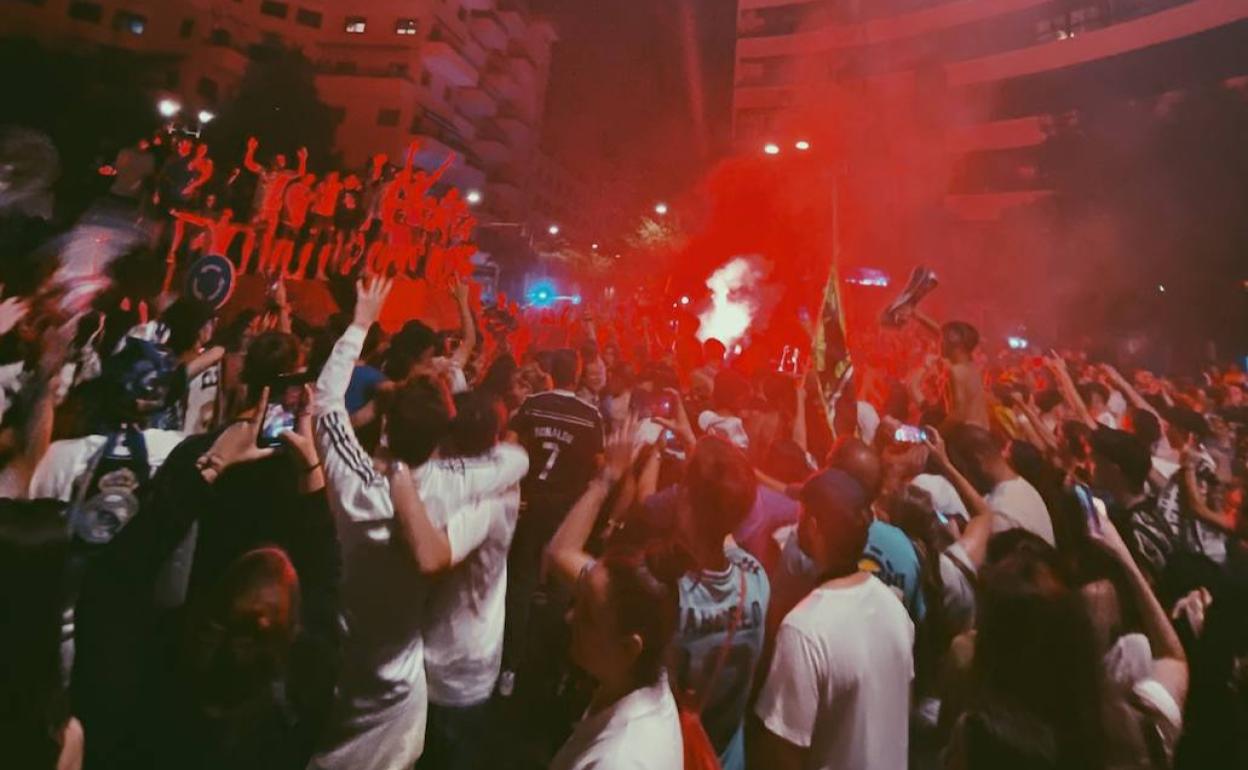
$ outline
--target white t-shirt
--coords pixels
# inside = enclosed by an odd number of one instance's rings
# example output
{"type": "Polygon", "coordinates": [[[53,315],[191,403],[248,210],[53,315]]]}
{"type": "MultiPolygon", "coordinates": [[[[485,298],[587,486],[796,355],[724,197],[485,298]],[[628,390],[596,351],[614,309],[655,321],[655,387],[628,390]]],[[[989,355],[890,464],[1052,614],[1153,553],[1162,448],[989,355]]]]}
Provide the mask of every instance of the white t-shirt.
{"type": "Polygon", "coordinates": [[[857,425],[861,439],[868,444],[873,444],[875,436],[881,422],[878,412],[870,402],[859,400],[856,404],[857,425]]]}
{"type": "Polygon", "coordinates": [[[906,770],[908,759],[908,726],[913,660],[914,627],[905,609],[888,587],[872,576],[847,588],[820,586],[788,614],[778,632],[770,671],[754,710],[771,733],[809,751],[804,767],[810,770],[906,770]]]}
{"type": "Polygon", "coordinates": [[[965,521],[969,521],[970,515],[955,487],[944,476],[936,474],[919,474],[912,479],[910,483],[914,486],[926,491],[932,500],[934,510],[947,518],[959,516],[965,521]]]}
{"type": "Polygon", "coordinates": [[[698,426],[704,433],[722,438],[744,450],[749,450],[749,436],[740,417],[732,416],[723,416],[711,410],[706,410],[699,415],[698,426]]]}
{"type": "MultiPolygon", "coordinates": [[[[84,437],[53,442],[38,464],[30,482],[30,495],[32,499],[53,498],[68,502],[73,496],[74,484],[87,469],[93,457],[104,447],[107,437],[103,435],[92,435],[84,437]]],[[[142,432],[146,447],[151,474],[155,475],[173,449],[183,441],[184,435],[180,432],[156,429],[149,429],[142,432]]],[[[119,442],[115,451],[120,455],[126,452],[124,442],[119,442]]]]}
{"type": "Polygon", "coordinates": [[[188,381],[185,402],[185,413],[183,431],[188,435],[200,434],[212,430],[216,423],[216,404],[222,371],[221,363],[217,363],[207,368],[198,375],[188,381]]]}
{"type": "Polygon", "coordinates": [[[504,626],[507,558],[518,515],[520,500],[519,483],[530,468],[527,453],[517,445],[503,444],[480,458],[435,460],[416,471],[420,492],[433,525],[446,529],[463,526],[473,518],[488,524],[483,542],[468,554],[452,553],[452,560],[459,565],[431,586],[425,617],[425,664],[430,702],[445,706],[472,706],[489,699],[500,672],[504,626]]]}
{"type": "Polygon", "coordinates": [[[1027,481],[1019,476],[999,483],[987,497],[986,501],[995,513],[993,532],[998,533],[1017,528],[1023,528],[1042,538],[1051,545],[1055,545],[1052,521],[1044,501],[1036,489],[1027,481]]]}
{"type": "Polygon", "coordinates": [[[577,726],[550,765],[550,770],[684,770],[684,749],[677,708],[665,673],[654,685],[636,690],[597,714],[587,715],[577,726]]]}

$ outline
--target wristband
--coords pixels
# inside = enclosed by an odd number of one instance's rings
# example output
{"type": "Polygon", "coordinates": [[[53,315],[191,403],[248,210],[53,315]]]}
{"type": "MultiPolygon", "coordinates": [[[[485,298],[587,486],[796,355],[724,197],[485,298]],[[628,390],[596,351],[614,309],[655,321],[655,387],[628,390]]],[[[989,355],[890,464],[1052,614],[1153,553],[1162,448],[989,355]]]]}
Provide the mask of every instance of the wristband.
{"type": "Polygon", "coordinates": [[[324,463],[318,461],[317,463],[311,466],[304,469],[303,472],[306,474],[310,474],[322,468],[324,463]]]}

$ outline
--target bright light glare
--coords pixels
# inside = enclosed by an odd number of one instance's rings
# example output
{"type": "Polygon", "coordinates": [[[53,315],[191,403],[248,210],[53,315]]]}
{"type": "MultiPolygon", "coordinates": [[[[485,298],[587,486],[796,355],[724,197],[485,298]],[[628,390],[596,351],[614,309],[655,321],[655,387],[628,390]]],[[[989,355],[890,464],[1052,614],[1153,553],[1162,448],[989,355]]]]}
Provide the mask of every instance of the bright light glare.
{"type": "Polygon", "coordinates": [[[476,190],[470,190],[465,194],[465,199],[468,204],[473,205],[479,204],[482,200],[482,194],[476,190]]]}
{"type": "Polygon", "coordinates": [[[216,114],[208,110],[200,110],[197,116],[200,123],[205,124],[209,123],[216,118],[216,114]]]}
{"type": "Polygon", "coordinates": [[[661,203],[656,204],[654,208],[655,213],[659,215],[666,215],[668,212],[668,207],[665,203],[659,202],[661,203]]]}
{"type": "Polygon", "coordinates": [[[808,141],[804,140],[800,140],[795,143],[795,148],[800,151],[804,151],[809,150],[811,145],[808,141]]]}
{"type": "Polygon", "coordinates": [[[770,143],[765,144],[763,148],[764,153],[770,155],[778,155],[780,152],[780,146],[773,142],[768,142],[770,143]]]}
{"type": "Polygon", "coordinates": [[[710,338],[718,339],[730,348],[747,333],[757,309],[750,290],[764,276],[756,257],[739,256],[718,269],[707,279],[706,284],[711,293],[711,305],[699,315],[700,325],[696,336],[703,342],[710,338]]]}
{"type": "Polygon", "coordinates": [[[1166,289],[1167,288],[1163,285],[1159,285],[1157,290],[1161,293],[1165,293],[1166,289]]]}
{"type": "Polygon", "coordinates": [[[157,108],[160,115],[166,118],[171,118],[178,114],[182,108],[180,103],[172,99],[163,99],[158,102],[157,108]]]}
{"type": "Polygon", "coordinates": [[[560,232],[560,228],[557,224],[553,224],[548,227],[548,233],[553,236],[557,236],[560,232]]]}
{"type": "Polygon", "coordinates": [[[591,245],[591,249],[595,251],[599,250],[599,245],[598,243],[594,243],[592,244],[591,245]]]}
{"type": "Polygon", "coordinates": [[[686,295],[680,297],[680,303],[682,306],[686,306],[690,304],[690,298],[686,295]]]}

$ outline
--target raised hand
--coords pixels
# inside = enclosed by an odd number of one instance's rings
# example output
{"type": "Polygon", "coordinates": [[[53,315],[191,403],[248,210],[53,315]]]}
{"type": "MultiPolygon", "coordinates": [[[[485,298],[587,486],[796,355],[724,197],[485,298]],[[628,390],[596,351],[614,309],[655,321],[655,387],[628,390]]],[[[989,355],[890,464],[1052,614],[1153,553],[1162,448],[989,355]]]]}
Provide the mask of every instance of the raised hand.
{"type": "Polygon", "coordinates": [[[303,403],[307,405],[298,415],[295,429],[283,432],[279,437],[283,442],[293,449],[302,460],[304,468],[312,468],[319,462],[313,435],[312,407],[314,395],[311,385],[304,384],[303,389],[303,403]]]}
{"type": "Polygon", "coordinates": [[[11,297],[0,303],[0,335],[6,334],[10,331],[29,314],[30,306],[28,302],[17,297],[11,297]]]}
{"type": "Polygon", "coordinates": [[[461,305],[465,304],[469,301],[470,287],[458,274],[452,274],[448,280],[448,289],[452,297],[461,305]]]}
{"type": "Polygon", "coordinates": [[[250,136],[247,141],[247,147],[248,151],[255,151],[259,146],[259,140],[254,136],[250,136]]]}
{"type": "Polygon", "coordinates": [[[257,441],[268,411],[269,389],[267,385],[262,391],[259,403],[254,415],[249,419],[233,423],[221,433],[207,453],[200,457],[197,464],[206,481],[212,483],[229,467],[266,458],[273,454],[273,448],[261,448],[257,446],[257,441]]]}
{"type": "Polygon", "coordinates": [[[608,437],[605,448],[604,474],[613,483],[620,481],[627,473],[639,445],[637,428],[638,422],[635,416],[630,414],[619,427],[608,437]]]}
{"type": "Polygon", "coordinates": [[[361,280],[356,283],[356,301],[353,324],[367,329],[378,319],[386,301],[393,287],[393,278],[378,276],[372,276],[367,281],[361,280]]]}
{"type": "Polygon", "coordinates": [[[925,438],[924,442],[930,450],[937,462],[942,468],[951,467],[951,463],[948,453],[946,444],[943,438],[935,428],[928,426],[924,426],[925,438]]]}

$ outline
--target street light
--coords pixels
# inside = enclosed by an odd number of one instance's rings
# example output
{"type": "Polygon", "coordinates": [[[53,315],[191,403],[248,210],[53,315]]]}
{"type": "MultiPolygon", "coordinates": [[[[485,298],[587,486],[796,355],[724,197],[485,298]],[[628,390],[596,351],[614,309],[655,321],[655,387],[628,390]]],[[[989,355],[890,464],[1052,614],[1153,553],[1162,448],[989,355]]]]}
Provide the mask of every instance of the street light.
{"type": "Polygon", "coordinates": [[[591,244],[591,250],[595,251],[599,250],[599,243],[596,243],[596,242],[591,244]]]}
{"type": "Polygon", "coordinates": [[[181,111],[182,107],[180,103],[175,100],[166,98],[159,101],[157,107],[159,114],[165,118],[171,118],[175,116],[181,111]]]}
{"type": "Polygon", "coordinates": [[[811,146],[809,141],[805,140],[798,140],[795,144],[795,148],[799,151],[805,151],[809,150],[811,146]]]}
{"type": "Polygon", "coordinates": [[[779,145],[773,142],[767,142],[763,148],[763,152],[768,155],[777,155],[780,153],[780,149],[779,145]]]}
{"type": "Polygon", "coordinates": [[[548,228],[548,233],[552,236],[557,236],[560,232],[560,227],[556,224],[551,224],[548,228]]]}
{"type": "Polygon", "coordinates": [[[214,120],[216,116],[215,113],[208,110],[200,110],[197,115],[198,119],[201,124],[207,124],[214,120]]]}
{"type": "Polygon", "coordinates": [[[470,205],[478,205],[482,200],[482,195],[480,191],[476,190],[470,190],[466,193],[465,200],[470,205]]]}
{"type": "Polygon", "coordinates": [[[668,207],[665,203],[661,202],[656,204],[654,208],[655,213],[661,216],[668,214],[668,207]]]}

